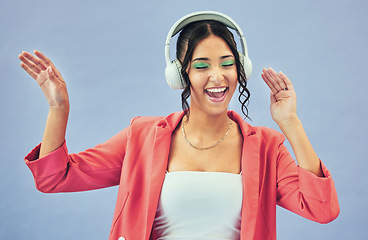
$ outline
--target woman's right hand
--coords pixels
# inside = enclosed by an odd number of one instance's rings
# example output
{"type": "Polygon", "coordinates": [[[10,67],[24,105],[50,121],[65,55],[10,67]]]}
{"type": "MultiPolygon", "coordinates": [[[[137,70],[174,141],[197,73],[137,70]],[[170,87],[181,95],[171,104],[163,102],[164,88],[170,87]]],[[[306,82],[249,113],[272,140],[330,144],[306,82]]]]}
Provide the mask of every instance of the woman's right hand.
{"type": "Polygon", "coordinates": [[[66,84],[60,73],[56,68],[52,62],[43,54],[36,50],[34,52],[35,56],[27,52],[24,51],[17,57],[22,61],[20,65],[31,77],[35,79],[41,88],[49,104],[50,108],[64,108],[69,109],[69,101],[67,89],[66,84]]]}

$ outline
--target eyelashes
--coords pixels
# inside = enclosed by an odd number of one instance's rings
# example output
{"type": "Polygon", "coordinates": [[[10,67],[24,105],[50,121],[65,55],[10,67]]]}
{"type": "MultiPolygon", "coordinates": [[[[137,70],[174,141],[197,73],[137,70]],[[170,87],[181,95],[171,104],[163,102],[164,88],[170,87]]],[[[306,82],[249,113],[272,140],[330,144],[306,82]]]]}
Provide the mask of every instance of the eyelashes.
{"type": "Polygon", "coordinates": [[[229,67],[234,65],[235,63],[235,61],[233,60],[227,60],[225,61],[220,64],[220,66],[225,67],[229,67]]]}
{"type": "Polygon", "coordinates": [[[194,63],[192,66],[193,68],[198,69],[205,69],[210,67],[211,66],[207,63],[201,62],[196,62],[198,63],[194,63]]]}
{"type": "MultiPolygon", "coordinates": [[[[210,68],[210,64],[209,64],[205,62],[197,62],[193,64],[192,63],[192,67],[199,70],[206,69],[210,68]]],[[[229,67],[234,66],[235,62],[234,60],[227,60],[223,62],[219,65],[222,67],[229,67]]]]}

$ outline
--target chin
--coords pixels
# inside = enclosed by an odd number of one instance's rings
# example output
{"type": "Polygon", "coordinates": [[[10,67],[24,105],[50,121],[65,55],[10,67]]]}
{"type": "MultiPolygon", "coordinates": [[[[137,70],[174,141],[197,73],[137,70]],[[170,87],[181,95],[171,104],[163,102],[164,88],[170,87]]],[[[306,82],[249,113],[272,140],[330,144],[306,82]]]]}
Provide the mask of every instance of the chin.
{"type": "Polygon", "coordinates": [[[222,114],[227,114],[228,106],[228,105],[224,103],[222,106],[199,106],[197,110],[207,115],[212,116],[214,117],[224,115],[222,114]]]}

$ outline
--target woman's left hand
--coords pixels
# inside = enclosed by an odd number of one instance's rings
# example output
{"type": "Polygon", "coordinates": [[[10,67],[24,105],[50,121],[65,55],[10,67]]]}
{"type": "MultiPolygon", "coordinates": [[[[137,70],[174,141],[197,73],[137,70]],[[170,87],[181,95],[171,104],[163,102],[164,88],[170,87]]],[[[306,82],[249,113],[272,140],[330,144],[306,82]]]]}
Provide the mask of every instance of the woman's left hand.
{"type": "Polygon", "coordinates": [[[281,130],[288,140],[292,147],[299,167],[307,170],[313,172],[316,176],[323,177],[324,175],[321,169],[320,161],[308,139],[300,120],[298,119],[296,111],[296,94],[291,82],[286,75],[281,72],[278,75],[272,68],[266,69],[264,68],[261,76],[271,90],[271,105],[270,107],[273,120],[277,123],[281,130]]]}
{"type": "Polygon", "coordinates": [[[288,77],[280,71],[278,75],[272,68],[264,68],[261,75],[263,79],[270,89],[271,91],[270,96],[271,100],[271,104],[270,108],[271,112],[271,115],[273,119],[279,126],[292,120],[297,119],[296,106],[296,101],[297,97],[292,84],[288,77]]]}

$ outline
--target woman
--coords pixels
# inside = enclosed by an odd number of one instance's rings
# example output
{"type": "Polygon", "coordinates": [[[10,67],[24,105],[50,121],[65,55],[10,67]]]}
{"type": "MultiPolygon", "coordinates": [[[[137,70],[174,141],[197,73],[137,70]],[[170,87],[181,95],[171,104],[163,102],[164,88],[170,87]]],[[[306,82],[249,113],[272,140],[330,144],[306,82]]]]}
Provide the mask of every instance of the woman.
{"type": "MultiPolygon", "coordinates": [[[[42,142],[26,156],[26,162],[34,175],[37,188],[43,192],[60,192],[81,191],[119,185],[118,197],[109,239],[276,239],[276,204],[314,221],[325,223],[332,221],[340,213],[336,192],[330,173],[316,155],[296,114],[296,95],[291,82],[282,72],[278,73],[271,69],[263,69],[261,76],[271,90],[271,115],[285,135],[264,127],[253,127],[246,123],[238,113],[226,110],[238,84],[243,113],[247,116],[246,103],[250,95],[246,85],[247,73],[243,71],[249,67],[237,50],[233,35],[221,21],[199,19],[184,26],[177,43],[177,58],[184,89],[182,96],[183,111],[164,117],[140,117],[132,119],[131,125],[104,143],[78,154],[69,154],[64,141],[69,109],[68,95],[65,82],[51,61],[40,52],[34,51],[35,56],[25,52],[19,56],[23,69],[37,81],[49,102],[50,109],[42,142]],[[284,135],[290,142],[298,162],[297,166],[284,145],[284,135]],[[190,95],[190,106],[186,101],[190,95]]],[[[211,16],[224,16],[219,13],[210,12],[211,16]]]]}

